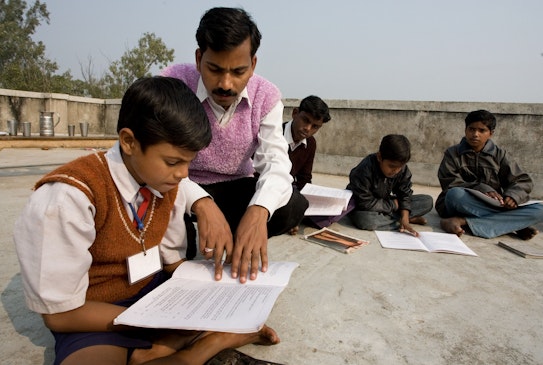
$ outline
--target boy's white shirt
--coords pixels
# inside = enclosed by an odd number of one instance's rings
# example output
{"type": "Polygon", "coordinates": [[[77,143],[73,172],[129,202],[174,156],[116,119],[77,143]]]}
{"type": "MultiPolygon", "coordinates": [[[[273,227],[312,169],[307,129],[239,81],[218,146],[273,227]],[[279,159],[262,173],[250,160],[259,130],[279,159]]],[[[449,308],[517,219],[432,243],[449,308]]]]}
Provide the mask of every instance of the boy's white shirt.
{"type": "Polygon", "coordinates": [[[292,134],[292,128],[293,120],[290,121],[286,123],[284,130],[283,135],[289,146],[291,151],[293,151],[298,147],[302,145],[307,146],[307,139],[305,138],[300,141],[297,144],[294,140],[292,134]]]}
{"type": "MultiPolygon", "coordinates": [[[[32,194],[22,213],[15,224],[14,239],[19,258],[27,305],[30,309],[39,313],[54,313],[63,312],[77,308],[84,304],[89,281],[87,273],[93,260],[88,250],[94,241],[95,237],[94,221],[95,209],[83,192],[73,186],[62,183],[49,183],[42,186],[32,194]]],[[[209,196],[202,188],[188,179],[183,179],[180,184],[166,233],[160,245],[160,253],[164,263],[174,263],[185,257],[186,247],[186,231],[183,217],[184,213],[190,213],[190,208],[195,201],[203,197],[209,196]]],[[[138,205],[142,199],[139,193],[140,186],[129,173],[122,161],[118,141],[106,154],[110,173],[120,193],[126,211],[132,218],[132,212],[128,204],[138,205]]],[[[150,189],[158,198],[163,196],[155,190],[150,189]]]]}

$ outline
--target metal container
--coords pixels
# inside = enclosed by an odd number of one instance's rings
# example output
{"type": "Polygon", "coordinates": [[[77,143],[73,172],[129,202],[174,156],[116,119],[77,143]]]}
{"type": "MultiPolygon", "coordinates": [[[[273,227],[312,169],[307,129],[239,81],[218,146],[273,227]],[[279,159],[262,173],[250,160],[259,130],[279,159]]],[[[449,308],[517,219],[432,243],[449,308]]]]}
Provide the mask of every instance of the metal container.
{"type": "Polygon", "coordinates": [[[54,116],[55,112],[51,112],[43,111],[40,114],[39,124],[40,130],[40,136],[54,136],[54,129],[60,122],[60,114],[57,113],[58,117],[58,119],[56,123],[54,121],[54,116]]]}
{"type": "Polygon", "coordinates": [[[8,130],[8,134],[11,136],[16,136],[18,131],[18,125],[17,121],[13,120],[8,120],[7,122],[8,130]]]}
{"type": "Polygon", "coordinates": [[[31,122],[23,122],[23,136],[26,137],[30,137],[31,135],[31,122]]]}

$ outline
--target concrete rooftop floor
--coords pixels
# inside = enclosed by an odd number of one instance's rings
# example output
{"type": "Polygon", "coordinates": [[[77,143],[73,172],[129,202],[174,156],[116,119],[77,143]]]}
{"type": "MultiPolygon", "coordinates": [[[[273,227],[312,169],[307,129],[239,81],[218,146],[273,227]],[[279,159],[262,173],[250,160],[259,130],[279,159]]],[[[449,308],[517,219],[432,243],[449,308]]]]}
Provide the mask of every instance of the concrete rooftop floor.
{"type": "MultiPolygon", "coordinates": [[[[516,240],[511,235],[489,240],[465,235],[461,238],[479,257],[473,257],[449,254],[383,249],[373,232],[356,230],[346,218],[329,228],[370,241],[368,245],[350,254],[343,254],[300,239],[301,234],[312,232],[313,228],[303,226],[298,236],[283,235],[269,240],[269,259],[295,261],[301,265],[294,271],[289,284],[277,301],[267,323],[277,331],[282,341],[276,346],[266,347],[247,345],[239,350],[260,359],[288,364],[543,364],[543,260],[525,259],[496,246],[497,242],[516,240]]],[[[55,166],[92,151],[88,149],[8,149],[0,150],[0,219],[4,228],[0,237],[0,324],[0,358],[3,364],[51,364],[54,356],[52,337],[42,323],[40,316],[28,310],[24,303],[20,274],[12,239],[14,222],[31,192],[31,187],[38,177],[55,166]]],[[[317,174],[313,183],[344,189],[348,177],[317,174]]],[[[440,231],[438,215],[433,211],[428,215],[429,225],[418,227],[420,231],[440,231]]],[[[435,198],[440,191],[434,187],[414,186],[415,192],[431,194],[435,198]]],[[[531,241],[543,243],[542,233],[531,241]]]]}

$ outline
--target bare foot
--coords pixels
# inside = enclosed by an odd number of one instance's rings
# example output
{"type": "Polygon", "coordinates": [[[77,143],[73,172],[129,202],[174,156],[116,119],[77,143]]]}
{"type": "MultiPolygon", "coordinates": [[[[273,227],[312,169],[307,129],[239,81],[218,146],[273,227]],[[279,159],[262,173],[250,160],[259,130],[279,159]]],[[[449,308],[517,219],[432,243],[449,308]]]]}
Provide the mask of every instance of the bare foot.
{"type": "Polygon", "coordinates": [[[455,235],[460,236],[465,233],[464,229],[461,227],[466,224],[466,220],[463,218],[457,217],[453,217],[451,218],[441,219],[440,224],[442,229],[447,232],[450,233],[457,234],[455,235]]]}
{"type": "Polygon", "coordinates": [[[190,364],[193,365],[199,365],[203,364],[219,352],[228,348],[237,348],[248,344],[267,345],[273,345],[280,342],[278,335],[272,328],[264,325],[262,329],[257,332],[244,334],[240,334],[223,332],[206,332],[204,336],[200,337],[189,346],[175,353],[165,357],[154,359],[144,364],[169,364],[174,363],[178,365],[190,364]]]}
{"type": "Polygon", "coordinates": [[[298,233],[299,227],[300,226],[296,226],[296,227],[290,229],[288,232],[289,235],[296,235],[298,233]]]}
{"type": "Polygon", "coordinates": [[[516,231],[516,234],[520,239],[525,240],[529,240],[536,236],[539,232],[536,228],[532,227],[526,227],[526,228],[516,231]]]}
{"type": "Polygon", "coordinates": [[[157,330],[157,332],[161,332],[153,341],[152,347],[148,349],[135,349],[129,360],[128,365],[135,365],[144,363],[151,360],[171,355],[180,350],[190,345],[201,337],[206,335],[208,332],[177,330],[157,330]]]}
{"type": "Polygon", "coordinates": [[[414,224],[422,225],[426,225],[427,223],[427,219],[421,216],[416,216],[418,217],[412,217],[409,219],[409,223],[414,224]]]}

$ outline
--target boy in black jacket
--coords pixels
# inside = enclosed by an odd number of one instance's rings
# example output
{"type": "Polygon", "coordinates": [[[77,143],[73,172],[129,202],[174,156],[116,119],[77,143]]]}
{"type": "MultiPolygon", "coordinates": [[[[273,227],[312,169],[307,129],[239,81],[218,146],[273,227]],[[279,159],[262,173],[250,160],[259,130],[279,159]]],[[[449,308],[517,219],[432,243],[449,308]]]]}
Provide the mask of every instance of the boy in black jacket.
{"type": "Polygon", "coordinates": [[[383,137],[378,152],[365,157],[350,173],[347,189],[352,190],[356,205],[354,210],[349,215],[355,226],[360,229],[369,230],[395,230],[406,231],[418,237],[418,233],[411,227],[411,224],[426,224],[427,220],[422,216],[432,210],[434,200],[428,195],[413,195],[411,179],[412,175],[406,164],[410,158],[410,142],[405,136],[392,134],[383,137]]]}

